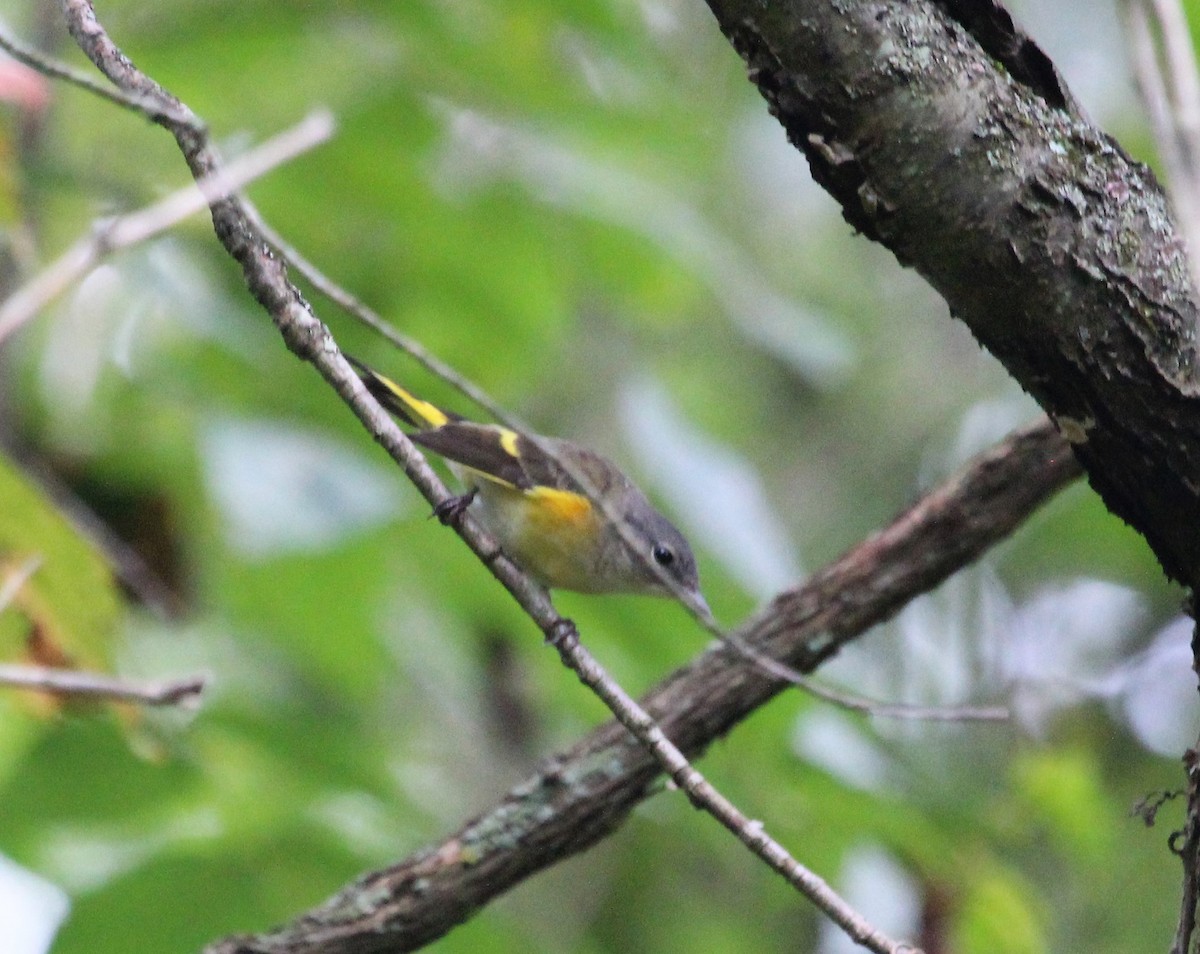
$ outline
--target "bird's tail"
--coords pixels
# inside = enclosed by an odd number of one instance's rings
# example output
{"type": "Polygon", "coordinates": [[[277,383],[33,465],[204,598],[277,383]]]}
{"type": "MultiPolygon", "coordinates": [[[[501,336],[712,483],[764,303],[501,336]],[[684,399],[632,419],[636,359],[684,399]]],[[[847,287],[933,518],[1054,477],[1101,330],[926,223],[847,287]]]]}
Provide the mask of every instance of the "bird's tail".
{"type": "Polygon", "coordinates": [[[418,398],[389,379],[350,355],[343,353],[344,357],[358,370],[360,378],[373,397],[388,411],[409,425],[420,428],[437,428],[455,420],[460,420],[459,416],[445,411],[430,403],[418,398]]]}

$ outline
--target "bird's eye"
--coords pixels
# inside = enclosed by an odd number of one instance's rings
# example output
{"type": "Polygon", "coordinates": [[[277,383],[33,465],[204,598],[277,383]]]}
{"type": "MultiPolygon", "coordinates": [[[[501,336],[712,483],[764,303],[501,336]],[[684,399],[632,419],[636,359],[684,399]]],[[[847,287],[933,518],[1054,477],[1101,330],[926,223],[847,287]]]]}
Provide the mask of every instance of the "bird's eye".
{"type": "Polygon", "coordinates": [[[652,552],[653,558],[658,565],[665,567],[669,566],[675,561],[675,553],[668,547],[662,544],[654,545],[652,552]]]}

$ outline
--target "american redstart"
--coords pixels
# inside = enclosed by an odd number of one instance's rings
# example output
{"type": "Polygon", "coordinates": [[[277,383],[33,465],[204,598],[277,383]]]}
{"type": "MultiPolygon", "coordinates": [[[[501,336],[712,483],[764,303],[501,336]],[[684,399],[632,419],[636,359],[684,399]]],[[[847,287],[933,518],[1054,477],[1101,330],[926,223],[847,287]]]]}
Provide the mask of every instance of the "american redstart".
{"type": "Polygon", "coordinates": [[[692,550],[680,531],[655,509],[633,482],[607,459],[570,441],[524,434],[501,425],[475,423],[418,398],[384,376],[346,354],[374,398],[392,414],[416,429],[408,435],[414,442],[442,456],[468,492],[435,511],[443,520],[473,504],[472,511],[517,563],[544,586],[588,593],[626,592],[680,597],[710,616],[699,590],[696,562],[692,550]],[[674,594],[665,578],[681,591],[674,594]],[[623,535],[616,521],[628,528],[623,535]]]}

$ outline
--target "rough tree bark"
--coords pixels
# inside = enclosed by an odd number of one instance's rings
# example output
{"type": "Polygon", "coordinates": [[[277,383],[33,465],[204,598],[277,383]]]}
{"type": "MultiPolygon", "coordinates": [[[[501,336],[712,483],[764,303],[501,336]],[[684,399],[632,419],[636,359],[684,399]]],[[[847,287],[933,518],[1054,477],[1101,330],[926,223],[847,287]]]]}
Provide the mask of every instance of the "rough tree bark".
{"type": "Polygon", "coordinates": [[[866,0],[805,0],[766,4],[753,0],[707,0],[789,138],[808,158],[813,175],[841,205],[847,221],[922,274],[973,332],[1057,422],[1107,506],[1145,536],[1169,576],[1191,587],[1200,579],[1200,402],[1197,398],[1196,301],[1186,257],[1162,192],[1151,173],[1083,115],[1046,57],[991,0],[866,0]]]}

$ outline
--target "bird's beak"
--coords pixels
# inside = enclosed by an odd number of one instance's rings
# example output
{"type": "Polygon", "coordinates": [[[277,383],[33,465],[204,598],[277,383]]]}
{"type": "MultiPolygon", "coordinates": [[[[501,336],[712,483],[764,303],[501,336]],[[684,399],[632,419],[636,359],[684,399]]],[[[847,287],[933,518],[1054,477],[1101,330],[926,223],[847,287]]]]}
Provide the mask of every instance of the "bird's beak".
{"type": "Polygon", "coordinates": [[[703,596],[699,590],[690,590],[687,595],[686,605],[706,622],[715,623],[712,612],[703,596]]]}

